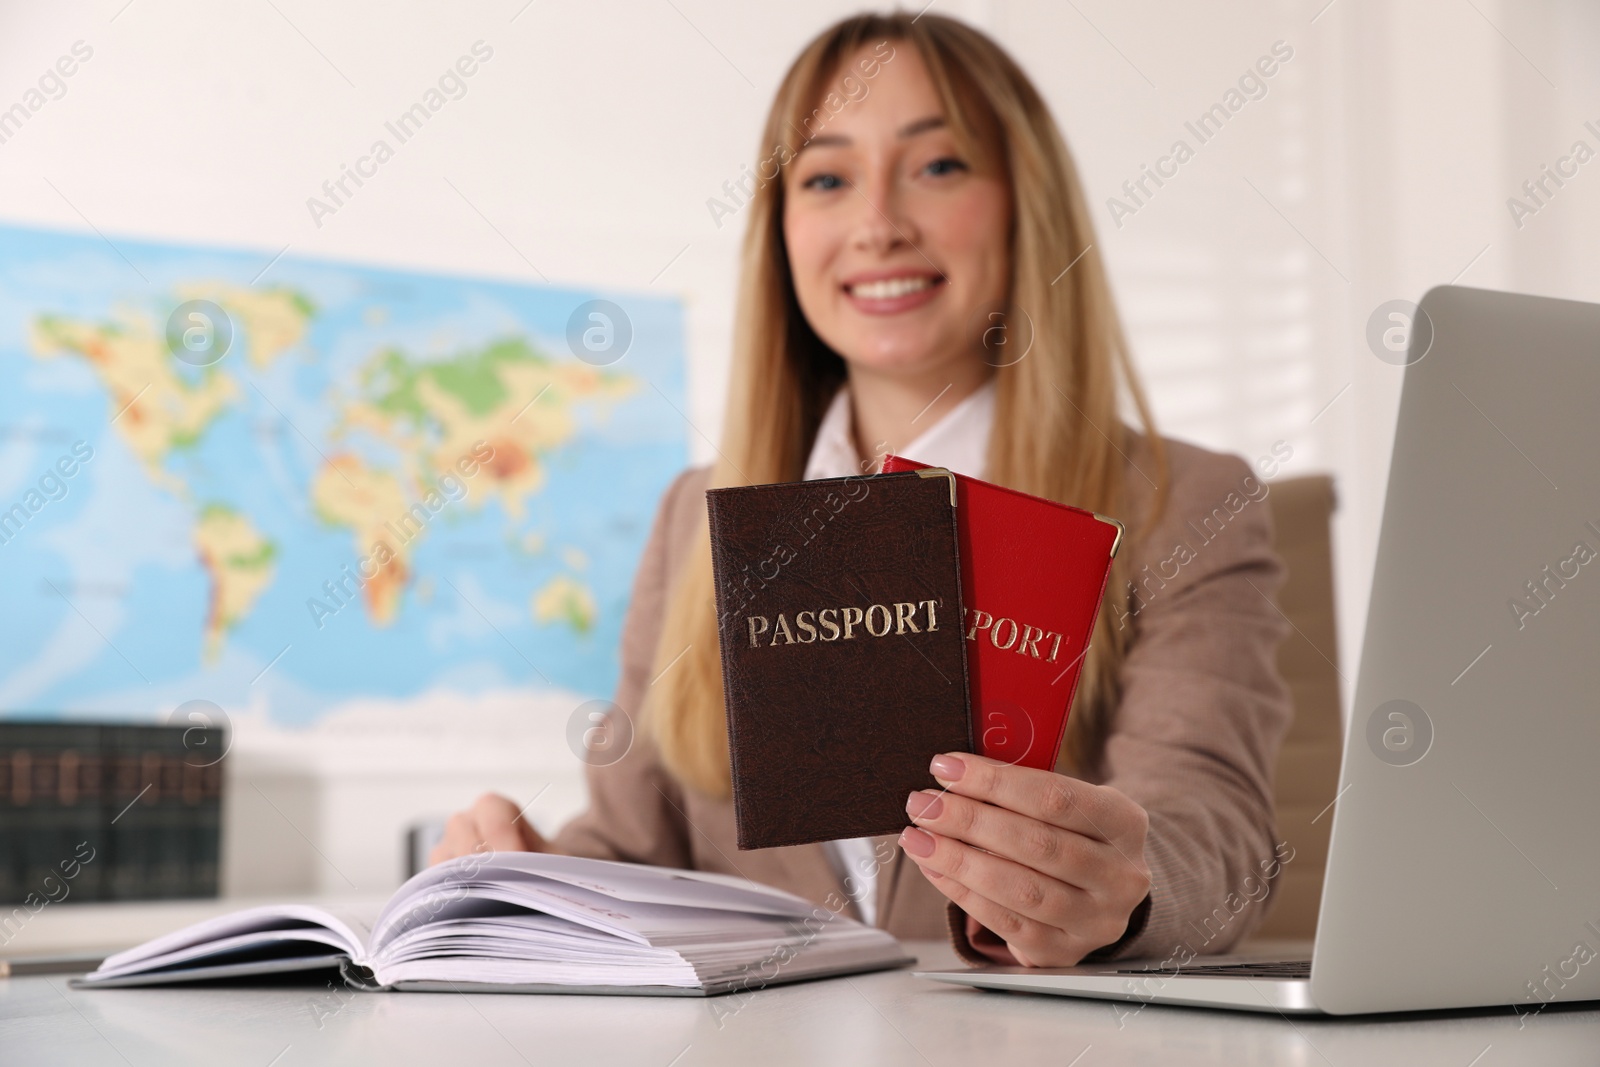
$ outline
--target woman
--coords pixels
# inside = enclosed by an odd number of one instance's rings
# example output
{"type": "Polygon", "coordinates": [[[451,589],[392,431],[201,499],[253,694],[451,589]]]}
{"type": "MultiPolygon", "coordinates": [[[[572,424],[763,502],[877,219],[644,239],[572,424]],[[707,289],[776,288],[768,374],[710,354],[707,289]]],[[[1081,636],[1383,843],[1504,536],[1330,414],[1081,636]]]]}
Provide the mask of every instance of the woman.
{"type": "Polygon", "coordinates": [[[618,706],[643,726],[626,758],[587,771],[592,806],[546,842],[504,797],[486,796],[451,820],[435,862],[479,848],[536,849],[732,873],[780,886],[913,939],[949,931],[965,958],[1037,966],[1230,947],[1262,918],[1254,890],[1276,875],[1270,773],[1291,709],[1274,653],[1287,628],[1271,599],[1282,579],[1266,509],[1224,507],[1256,484],[1243,461],[1157,437],[1128,359],[1074,166],[1037,91],[994,41],[953,19],[897,14],[848,18],[807,45],[783,81],[766,122],[745,244],[734,370],[719,461],[679,476],[663,499],[638,572],[624,629],[618,706]],[[895,838],[737,852],[703,491],[708,487],[868,473],[886,450],[1128,520],[1130,541],[1118,557],[1055,774],[949,752],[930,767],[945,789],[910,794],[905,832],[895,838]],[[1117,414],[1126,398],[1145,428],[1136,433],[1117,414]]]}

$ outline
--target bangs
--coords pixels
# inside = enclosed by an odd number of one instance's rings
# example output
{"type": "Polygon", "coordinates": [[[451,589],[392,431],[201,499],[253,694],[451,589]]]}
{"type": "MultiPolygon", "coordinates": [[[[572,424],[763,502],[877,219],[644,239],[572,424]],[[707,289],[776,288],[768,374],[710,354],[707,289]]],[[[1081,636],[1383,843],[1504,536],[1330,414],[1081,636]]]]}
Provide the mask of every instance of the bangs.
{"type": "MultiPolygon", "coordinates": [[[[889,44],[897,50],[887,59],[878,60],[883,67],[894,61],[902,48],[914,48],[923,62],[940,101],[945,120],[959,148],[979,171],[1003,175],[1008,173],[1006,145],[997,109],[962,58],[948,51],[946,43],[902,16],[867,16],[841,25],[837,32],[820,40],[797,60],[789,82],[790,90],[771,112],[770,147],[784,146],[778,173],[785,178],[793,160],[820,130],[813,121],[819,113],[829,116],[825,105],[830,95],[837,96],[850,79],[862,80],[855,68],[845,65],[861,50],[889,44]]],[[[853,100],[847,89],[843,96],[853,100]]]]}

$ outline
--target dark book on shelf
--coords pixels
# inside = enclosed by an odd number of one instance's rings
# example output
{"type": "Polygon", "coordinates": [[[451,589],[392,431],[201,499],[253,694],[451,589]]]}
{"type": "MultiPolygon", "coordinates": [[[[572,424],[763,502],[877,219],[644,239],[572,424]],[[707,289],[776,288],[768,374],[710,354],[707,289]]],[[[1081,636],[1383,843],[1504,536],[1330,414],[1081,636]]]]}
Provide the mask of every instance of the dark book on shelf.
{"type": "Polygon", "coordinates": [[[79,722],[0,718],[0,904],[36,909],[47,903],[211,897],[217,894],[223,766],[213,754],[226,751],[225,730],[213,727],[79,722]]]}

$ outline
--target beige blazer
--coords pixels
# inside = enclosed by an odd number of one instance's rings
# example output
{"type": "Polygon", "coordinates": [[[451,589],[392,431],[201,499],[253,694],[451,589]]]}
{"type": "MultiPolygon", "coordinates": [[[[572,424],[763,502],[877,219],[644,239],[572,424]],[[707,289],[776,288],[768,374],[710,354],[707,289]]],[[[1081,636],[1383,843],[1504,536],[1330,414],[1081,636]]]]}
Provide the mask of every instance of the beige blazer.
{"type": "MultiPolygon", "coordinates": [[[[1149,538],[1131,538],[1152,493],[1153,461],[1142,439],[1128,456],[1129,552],[1137,591],[1117,590],[1134,635],[1121,677],[1123,693],[1101,767],[1079,777],[1113,786],[1145,807],[1151,817],[1145,857],[1154,876],[1150,900],[1108,955],[1164,958],[1180,952],[1217,952],[1232,946],[1261,920],[1267,879],[1276,875],[1272,769],[1291,716],[1290,694],[1276,667],[1276,649],[1290,627],[1273,600],[1286,572],[1275,552],[1265,487],[1240,458],[1168,440],[1172,492],[1163,519],[1149,538]]],[[[822,844],[739,852],[731,803],[684,789],[665,771],[649,743],[636,735],[632,751],[611,766],[586,768],[591,806],[557,833],[553,848],[573,854],[727,873],[774,885],[859,918],[822,844]]],[[[696,537],[705,537],[707,467],[681,473],[660,503],[636,576],[623,631],[617,704],[636,720],[646,698],[669,582],[696,537]]],[[[970,952],[944,899],[888,836],[877,842],[877,923],[903,939],[926,939],[955,933],[958,948],[970,952]]]]}

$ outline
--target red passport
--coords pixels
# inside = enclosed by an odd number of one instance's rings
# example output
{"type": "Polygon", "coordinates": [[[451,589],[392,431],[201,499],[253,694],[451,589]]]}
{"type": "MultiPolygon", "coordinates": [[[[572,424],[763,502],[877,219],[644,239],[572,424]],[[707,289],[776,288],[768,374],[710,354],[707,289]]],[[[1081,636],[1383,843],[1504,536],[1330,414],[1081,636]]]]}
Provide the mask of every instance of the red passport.
{"type": "MultiPolygon", "coordinates": [[[[1054,768],[1073,697],[1124,527],[1117,520],[956,473],[962,599],[974,736],[980,754],[1009,763],[1048,770],[1054,768]]],[[[882,473],[914,470],[928,465],[889,454],[882,465],[882,473]]]]}

